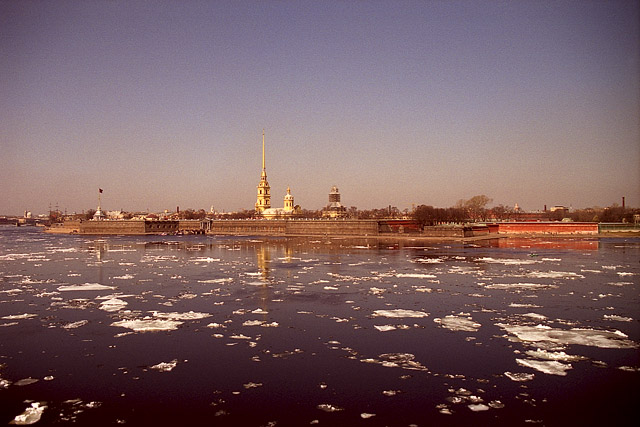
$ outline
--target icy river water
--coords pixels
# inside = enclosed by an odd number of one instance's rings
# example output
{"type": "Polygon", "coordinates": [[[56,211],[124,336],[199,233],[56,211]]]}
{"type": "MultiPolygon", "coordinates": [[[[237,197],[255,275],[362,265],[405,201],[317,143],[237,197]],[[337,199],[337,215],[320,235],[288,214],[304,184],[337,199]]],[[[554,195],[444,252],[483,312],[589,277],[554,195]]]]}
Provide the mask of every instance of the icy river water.
{"type": "Polygon", "coordinates": [[[199,236],[51,236],[31,227],[0,227],[0,424],[75,425],[391,426],[478,425],[631,425],[637,420],[640,384],[640,239],[505,238],[471,243],[380,242],[373,240],[199,236]]]}

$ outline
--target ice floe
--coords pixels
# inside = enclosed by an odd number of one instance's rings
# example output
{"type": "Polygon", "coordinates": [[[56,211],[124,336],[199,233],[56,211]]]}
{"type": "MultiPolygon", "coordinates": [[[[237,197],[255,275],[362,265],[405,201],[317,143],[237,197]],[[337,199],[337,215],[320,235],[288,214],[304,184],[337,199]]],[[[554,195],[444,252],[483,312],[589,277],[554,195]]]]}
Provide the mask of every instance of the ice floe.
{"type": "Polygon", "coordinates": [[[572,344],[605,348],[638,348],[638,344],[628,339],[627,335],[619,331],[611,331],[588,329],[574,328],[567,330],[540,325],[532,326],[511,325],[498,323],[496,325],[514,336],[521,341],[528,342],[549,342],[564,345],[568,345],[572,344]]]}
{"type": "Polygon", "coordinates": [[[540,263],[542,261],[527,259],[522,259],[500,258],[482,257],[477,259],[477,261],[494,264],[513,265],[527,265],[540,263]]]}
{"type": "Polygon", "coordinates": [[[375,310],[373,316],[376,317],[399,318],[419,318],[428,317],[429,315],[428,313],[420,311],[409,310],[405,309],[395,309],[391,310],[375,310]]]}
{"type": "Polygon", "coordinates": [[[518,291],[523,290],[533,290],[550,289],[557,288],[557,285],[548,284],[530,283],[505,283],[501,284],[483,284],[486,289],[510,290],[514,290],[518,291]]]}
{"type": "Polygon", "coordinates": [[[516,359],[516,361],[519,365],[537,370],[543,373],[552,375],[565,376],[567,375],[566,371],[572,369],[571,364],[567,364],[563,363],[553,360],[543,360],[521,359],[516,359]]]}
{"type": "Polygon", "coordinates": [[[585,276],[572,272],[547,271],[534,271],[526,274],[525,276],[529,278],[558,279],[570,279],[585,278],[585,276]]]}
{"type": "Polygon", "coordinates": [[[633,318],[617,315],[606,315],[606,314],[602,317],[606,320],[618,321],[625,322],[629,322],[633,321],[633,318]]]}
{"type": "Polygon", "coordinates": [[[198,281],[198,283],[213,284],[219,284],[231,282],[235,279],[232,278],[221,278],[217,279],[213,279],[203,280],[198,281]]]}
{"type": "Polygon", "coordinates": [[[11,320],[15,320],[28,319],[37,317],[37,315],[36,314],[24,313],[25,314],[3,316],[2,319],[11,320]]]}
{"type": "Polygon", "coordinates": [[[534,380],[535,374],[531,373],[516,373],[508,372],[508,371],[503,374],[508,378],[515,382],[522,382],[534,380]]]}
{"type": "Polygon", "coordinates": [[[341,411],[344,409],[330,404],[319,404],[316,408],[326,412],[336,412],[341,411]]]}
{"type": "Polygon", "coordinates": [[[164,312],[152,311],[153,316],[160,319],[177,320],[194,320],[206,318],[213,316],[208,313],[204,313],[191,311],[182,313],[176,312],[164,312]]]}
{"type": "Polygon", "coordinates": [[[170,320],[146,319],[138,319],[136,320],[125,320],[111,323],[111,326],[126,328],[130,329],[136,332],[154,332],[175,330],[185,322],[170,320]]]}
{"type": "Polygon", "coordinates": [[[88,320],[81,320],[79,321],[73,322],[63,325],[62,328],[67,329],[75,329],[85,325],[89,323],[88,320]]]}
{"type": "Polygon", "coordinates": [[[378,330],[378,331],[385,332],[394,330],[398,329],[395,326],[391,325],[374,325],[374,328],[378,330]]]}
{"type": "Polygon", "coordinates": [[[587,359],[583,356],[575,355],[570,355],[562,351],[549,351],[542,349],[537,349],[535,350],[530,350],[526,351],[526,355],[535,358],[545,360],[553,360],[565,362],[573,362],[582,360],[587,359]]]}
{"type": "Polygon", "coordinates": [[[277,327],[280,325],[276,322],[268,322],[260,320],[248,320],[242,323],[243,326],[251,326],[270,327],[277,327]]]}
{"type": "Polygon", "coordinates": [[[109,312],[116,312],[122,309],[129,304],[125,301],[115,297],[104,301],[100,305],[99,309],[109,312]]]}
{"type": "Polygon", "coordinates": [[[58,291],[91,291],[106,290],[110,290],[115,289],[115,287],[104,285],[97,283],[84,283],[86,284],[74,285],[64,285],[57,288],[58,291]]]}
{"type": "Polygon", "coordinates": [[[32,402],[31,406],[27,407],[23,413],[15,417],[9,424],[18,425],[30,425],[35,423],[39,421],[43,413],[47,406],[39,402],[32,402]]]}
{"type": "Polygon", "coordinates": [[[435,318],[433,322],[437,323],[444,328],[448,329],[452,331],[459,331],[474,332],[478,330],[481,326],[481,324],[473,321],[471,317],[463,317],[451,315],[448,315],[443,318],[435,318]]]}
{"type": "Polygon", "coordinates": [[[179,360],[175,359],[170,362],[161,362],[148,368],[155,370],[162,372],[169,372],[173,370],[177,365],[178,361],[179,360]]]}
{"type": "Polygon", "coordinates": [[[366,363],[379,364],[385,367],[396,367],[409,370],[424,371],[429,371],[426,367],[419,362],[415,361],[415,355],[408,353],[386,353],[378,355],[378,358],[369,358],[361,359],[361,362],[366,363]]]}
{"type": "Polygon", "coordinates": [[[399,278],[411,278],[426,279],[430,279],[437,278],[437,276],[432,274],[416,273],[397,273],[395,276],[399,278]]]}

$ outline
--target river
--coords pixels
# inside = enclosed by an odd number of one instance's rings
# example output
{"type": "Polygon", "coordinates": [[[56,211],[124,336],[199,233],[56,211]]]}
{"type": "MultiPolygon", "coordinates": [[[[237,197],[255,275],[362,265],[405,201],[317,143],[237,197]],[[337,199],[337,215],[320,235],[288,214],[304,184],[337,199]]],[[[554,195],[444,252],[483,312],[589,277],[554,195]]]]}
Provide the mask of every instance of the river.
{"type": "Polygon", "coordinates": [[[468,243],[458,242],[428,243],[318,238],[283,238],[212,236],[78,236],[45,234],[35,227],[0,227],[0,424],[77,425],[409,426],[452,425],[630,425],[637,417],[640,357],[640,238],[507,238],[468,243]]]}

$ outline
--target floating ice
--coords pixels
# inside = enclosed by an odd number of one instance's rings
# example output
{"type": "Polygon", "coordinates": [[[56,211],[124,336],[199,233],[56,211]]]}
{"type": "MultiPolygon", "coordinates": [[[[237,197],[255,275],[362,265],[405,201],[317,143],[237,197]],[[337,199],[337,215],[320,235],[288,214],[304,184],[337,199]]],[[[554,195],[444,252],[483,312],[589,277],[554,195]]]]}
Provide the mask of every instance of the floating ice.
{"type": "Polygon", "coordinates": [[[439,258],[417,258],[412,261],[421,263],[430,264],[442,263],[443,261],[443,259],[439,258]]]}
{"type": "Polygon", "coordinates": [[[545,271],[535,271],[533,272],[529,272],[524,276],[531,278],[540,278],[561,279],[568,279],[585,278],[585,276],[572,272],[545,271]]]}
{"type": "Polygon", "coordinates": [[[218,279],[214,279],[202,280],[198,281],[198,283],[213,284],[219,284],[223,283],[232,282],[233,280],[233,278],[220,278],[218,279]]]}
{"type": "Polygon", "coordinates": [[[515,303],[511,303],[510,302],[509,307],[520,308],[540,308],[540,306],[538,305],[533,304],[515,303]]]}
{"type": "Polygon", "coordinates": [[[66,285],[58,287],[58,291],[93,291],[100,290],[115,289],[115,287],[109,286],[104,285],[96,283],[86,283],[79,285],[66,285]]]}
{"type": "Polygon", "coordinates": [[[526,283],[514,283],[510,284],[492,284],[484,285],[484,287],[488,289],[511,290],[532,290],[549,289],[556,288],[559,286],[548,284],[526,283]]]}
{"type": "Polygon", "coordinates": [[[323,289],[326,290],[337,290],[340,288],[333,286],[324,286],[323,289]]]}
{"type": "Polygon", "coordinates": [[[429,370],[419,362],[414,361],[415,355],[408,353],[387,353],[383,354],[379,354],[378,359],[367,358],[369,359],[362,359],[361,362],[366,363],[380,364],[385,367],[397,367],[408,370],[427,371],[429,370]]]}
{"type": "Polygon", "coordinates": [[[366,419],[368,419],[373,417],[377,414],[367,413],[362,413],[360,414],[361,418],[366,419]]]}
{"type": "Polygon", "coordinates": [[[21,379],[15,382],[14,385],[17,386],[24,386],[33,384],[38,382],[40,380],[33,378],[24,378],[26,379],[21,379]]]}
{"type": "Polygon", "coordinates": [[[540,263],[541,261],[534,260],[528,259],[507,259],[501,258],[497,259],[489,257],[483,257],[476,259],[479,261],[489,263],[508,265],[526,265],[540,263]]]}
{"type": "Polygon", "coordinates": [[[111,326],[127,328],[137,332],[149,332],[168,331],[175,330],[184,322],[172,320],[143,319],[140,320],[127,320],[111,323],[111,326]]]}
{"type": "Polygon", "coordinates": [[[62,326],[62,328],[67,329],[75,329],[85,325],[89,323],[88,320],[81,320],[79,321],[78,321],[66,324],[67,325],[62,326]]]}
{"type": "Polygon", "coordinates": [[[264,384],[260,383],[251,382],[244,384],[243,383],[243,387],[246,389],[249,389],[261,387],[264,384]]]}
{"type": "Polygon", "coordinates": [[[168,313],[155,311],[152,311],[153,316],[157,318],[163,319],[178,320],[194,320],[206,318],[213,316],[208,313],[204,313],[191,311],[183,313],[173,312],[168,313]]]}
{"type": "Polygon", "coordinates": [[[638,348],[638,344],[628,339],[626,335],[619,331],[614,332],[598,330],[573,328],[569,330],[557,329],[542,325],[532,326],[509,325],[503,324],[497,324],[495,325],[514,335],[521,341],[532,342],[537,342],[544,341],[564,345],[574,344],[604,348],[638,348]]]}
{"type": "Polygon", "coordinates": [[[221,259],[216,259],[209,257],[197,257],[199,258],[194,258],[189,260],[190,262],[194,262],[196,263],[201,262],[205,262],[209,263],[214,262],[219,262],[220,260],[221,259]]]}
{"type": "Polygon", "coordinates": [[[122,300],[118,298],[111,298],[101,303],[99,308],[102,310],[109,312],[115,312],[120,310],[127,306],[128,304],[127,302],[122,300]]]}
{"type": "Polygon", "coordinates": [[[174,369],[177,365],[178,362],[176,358],[170,362],[161,362],[155,365],[148,367],[151,369],[157,370],[161,372],[169,372],[174,369]]]}
{"type": "Polygon", "coordinates": [[[420,311],[409,310],[403,309],[396,309],[392,310],[374,310],[374,316],[380,317],[397,318],[421,318],[426,317],[430,314],[420,311]]]}
{"type": "Polygon", "coordinates": [[[374,325],[374,329],[375,328],[379,331],[383,332],[395,330],[397,329],[395,326],[391,325],[374,325]]]}
{"type": "Polygon", "coordinates": [[[481,403],[477,404],[470,404],[466,406],[472,411],[475,412],[482,411],[486,411],[490,409],[489,406],[488,406],[484,404],[481,403]]]}
{"type": "Polygon", "coordinates": [[[478,330],[481,326],[481,324],[475,322],[469,317],[461,317],[452,315],[448,315],[443,318],[435,318],[434,322],[439,324],[443,327],[452,331],[461,331],[474,332],[478,330]]]}
{"type": "Polygon", "coordinates": [[[259,320],[248,320],[242,323],[243,326],[251,326],[272,327],[277,327],[280,325],[276,322],[273,322],[269,323],[265,321],[259,320]]]}
{"type": "Polygon", "coordinates": [[[438,277],[436,276],[431,274],[411,273],[398,273],[397,272],[396,277],[401,278],[426,278],[430,279],[438,277]]]}
{"type": "Polygon", "coordinates": [[[222,324],[213,322],[215,323],[209,323],[207,326],[207,327],[212,328],[225,328],[226,326],[222,324]]]}
{"type": "Polygon", "coordinates": [[[326,412],[336,412],[341,411],[344,409],[339,407],[328,404],[319,404],[316,408],[326,412]]]}
{"type": "Polygon", "coordinates": [[[15,417],[9,424],[20,425],[29,425],[33,424],[37,422],[41,419],[42,414],[47,407],[39,402],[33,402],[30,407],[27,407],[23,413],[15,417]]]}
{"type": "Polygon", "coordinates": [[[554,352],[541,349],[534,350],[528,350],[526,353],[528,356],[540,359],[547,360],[553,360],[567,362],[571,362],[583,360],[585,359],[585,357],[576,355],[569,355],[562,351],[554,352]]]}
{"type": "Polygon", "coordinates": [[[3,316],[2,319],[11,320],[29,319],[32,318],[37,317],[37,315],[35,314],[23,313],[25,314],[13,315],[3,316]]]}
{"type": "Polygon", "coordinates": [[[249,340],[252,338],[249,336],[247,336],[243,334],[233,334],[235,335],[231,335],[229,338],[233,339],[244,340],[249,340]]]}
{"type": "Polygon", "coordinates": [[[539,320],[545,320],[547,317],[543,315],[536,313],[527,313],[522,315],[522,316],[528,317],[539,320]]]}
{"type": "Polygon", "coordinates": [[[629,317],[627,317],[616,315],[606,315],[606,313],[603,317],[604,319],[609,320],[626,322],[630,322],[634,320],[633,319],[629,317]]]}
{"type": "Polygon", "coordinates": [[[133,279],[134,277],[134,276],[130,274],[124,274],[126,275],[119,276],[115,276],[112,278],[116,279],[120,279],[122,280],[133,279]]]}
{"type": "Polygon", "coordinates": [[[570,364],[566,364],[553,360],[548,360],[544,361],[528,359],[516,359],[516,361],[519,365],[531,368],[547,374],[562,376],[567,376],[566,371],[573,368],[570,364]]]}
{"type": "Polygon", "coordinates": [[[535,374],[529,373],[518,373],[504,372],[505,376],[513,381],[518,382],[523,382],[532,380],[535,376],[535,374]]]}

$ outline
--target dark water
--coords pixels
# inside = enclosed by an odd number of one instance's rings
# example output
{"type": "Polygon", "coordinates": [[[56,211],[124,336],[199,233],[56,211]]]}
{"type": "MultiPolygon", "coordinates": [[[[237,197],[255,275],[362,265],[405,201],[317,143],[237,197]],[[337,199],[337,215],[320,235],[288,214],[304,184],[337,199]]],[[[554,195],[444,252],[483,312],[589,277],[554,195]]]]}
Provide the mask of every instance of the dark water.
{"type": "Polygon", "coordinates": [[[357,241],[338,239],[293,239],[192,236],[166,237],[96,237],[47,235],[34,228],[0,227],[0,424],[6,424],[30,408],[38,424],[115,425],[391,425],[629,425],[636,419],[640,384],[639,321],[640,239],[502,239],[476,244],[357,241]]]}

